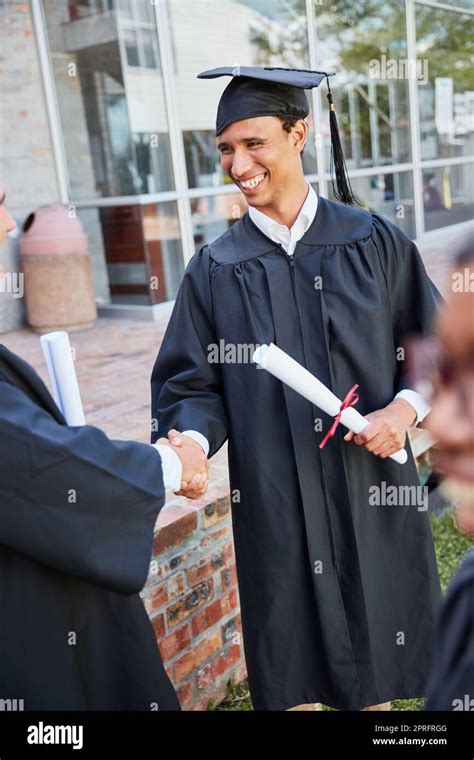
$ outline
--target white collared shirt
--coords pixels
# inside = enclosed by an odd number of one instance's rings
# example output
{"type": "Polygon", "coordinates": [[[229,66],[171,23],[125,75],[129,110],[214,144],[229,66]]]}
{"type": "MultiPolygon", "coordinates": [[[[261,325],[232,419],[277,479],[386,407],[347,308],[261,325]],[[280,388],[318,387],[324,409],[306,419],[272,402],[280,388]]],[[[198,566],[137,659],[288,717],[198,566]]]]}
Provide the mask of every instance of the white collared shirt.
{"type": "Polygon", "coordinates": [[[285,225],[277,223],[269,216],[254,207],[249,207],[249,215],[253,223],[268,237],[275,242],[280,243],[285,251],[290,255],[293,255],[296,244],[303,236],[314,220],[316,214],[318,202],[318,197],[311,185],[307,182],[308,188],[308,192],[306,198],[294,223],[290,229],[285,225]]]}

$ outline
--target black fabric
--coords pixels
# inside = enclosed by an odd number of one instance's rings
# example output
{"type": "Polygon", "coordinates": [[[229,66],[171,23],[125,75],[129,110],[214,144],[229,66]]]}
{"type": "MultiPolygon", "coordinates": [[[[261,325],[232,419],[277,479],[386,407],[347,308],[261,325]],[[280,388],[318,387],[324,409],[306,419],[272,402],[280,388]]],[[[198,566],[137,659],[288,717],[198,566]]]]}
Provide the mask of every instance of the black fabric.
{"type": "Polygon", "coordinates": [[[153,629],[138,593],[147,579],[156,519],[165,499],[159,456],[149,445],[110,440],[99,430],[89,426],[68,428],[46,387],[31,366],[0,345],[0,693],[2,699],[23,699],[25,710],[151,710],[157,704],[160,710],[180,709],[177,699],[162,664],[153,629]]]}
{"type": "Polygon", "coordinates": [[[210,79],[225,76],[233,77],[223,92],[218,106],[216,122],[216,135],[220,134],[228,125],[236,121],[262,116],[278,116],[304,118],[309,114],[308,101],[304,90],[318,86],[325,77],[333,75],[320,72],[293,69],[252,67],[244,66],[240,67],[222,67],[198,73],[198,78],[210,79]]]}
{"type": "Polygon", "coordinates": [[[431,711],[474,710],[474,549],[466,554],[449,588],[442,612],[437,638],[436,656],[427,692],[425,710],[431,711]]]}
{"type": "Polygon", "coordinates": [[[212,244],[202,247],[189,263],[152,373],[152,412],[159,422],[155,439],[171,429],[196,429],[210,441],[210,457],[228,440],[233,525],[245,650],[252,700],[256,709],[284,709],[303,703],[320,702],[339,709],[356,709],[394,699],[423,696],[432,659],[432,643],[440,601],[440,589],[428,514],[414,506],[369,506],[369,488],[384,481],[389,485],[419,485],[416,467],[407,438],[408,462],[402,466],[389,459],[380,459],[353,443],[344,442],[342,425],[322,451],[317,446],[333,420],[266,372],[249,362],[212,364],[207,359],[212,344],[244,346],[274,342],[327,384],[342,399],[355,382],[361,399],[356,407],[363,414],[386,406],[406,383],[397,351],[406,332],[429,332],[436,310],[437,292],[428,278],[416,247],[399,229],[380,216],[319,198],[316,218],[296,246],[293,259],[255,227],[247,213],[212,244]],[[323,419],[323,432],[315,432],[315,418],[323,419]],[[323,573],[314,573],[315,562],[321,562],[323,573]],[[315,287],[315,278],[322,276],[322,288],[315,287]]]}

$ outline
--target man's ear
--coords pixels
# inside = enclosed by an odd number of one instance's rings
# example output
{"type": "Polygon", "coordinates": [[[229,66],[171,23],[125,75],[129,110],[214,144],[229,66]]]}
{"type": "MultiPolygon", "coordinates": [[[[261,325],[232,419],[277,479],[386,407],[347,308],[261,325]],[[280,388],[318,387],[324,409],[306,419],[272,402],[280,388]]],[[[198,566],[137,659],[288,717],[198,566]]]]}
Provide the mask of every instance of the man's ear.
{"type": "Polygon", "coordinates": [[[308,126],[305,120],[301,119],[295,123],[292,129],[292,133],[291,134],[294,146],[299,148],[300,155],[304,148],[306,141],[307,136],[308,126]]]}

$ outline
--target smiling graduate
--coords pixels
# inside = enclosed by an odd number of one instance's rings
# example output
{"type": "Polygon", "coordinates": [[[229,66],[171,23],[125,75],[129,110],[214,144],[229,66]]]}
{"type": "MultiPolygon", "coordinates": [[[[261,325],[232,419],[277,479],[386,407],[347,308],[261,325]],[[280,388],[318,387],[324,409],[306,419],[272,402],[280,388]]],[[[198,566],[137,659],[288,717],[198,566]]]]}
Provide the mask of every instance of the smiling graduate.
{"type": "Polygon", "coordinates": [[[189,431],[211,457],[228,440],[233,525],[245,650],[251,695],[255,710],[280,710],[323,703],[335,708],[357,710],[387,704],[390,700],[422,696],[432,657],[432,637],[440,601],[440,588],[428,515],[412,505],[376,506],[368,503],[373,485],[414,486],[420,484],[407,437],[408,428],[421,421],[429,409],[423,398],[407,386],[400,351],[405,334],[429,332],[437,307],[437,291],[429,280],[416,247],[402,231],[379,215],[355,206],[342,154],[335,113],[329,96],[335,192],[342,204],[319,198],[304,178],[301,155],[307,136],[308,103],[305,91],[329,79],[324,72],[248,67],[222,68],[200,73],[202,79],[231,76],[218,105],[216,132],[222,167],[245,196],[250,210],[214,242],[199,249],[188,265],[152,375],[152,407],[162,436],[172,429],[189,431]],[[360,436],[339,429],[323,448],[318,448],[332,420],[278,380],[249,363],[210,363],[208,349],[222,341],[233,346],[275,343],[343,399],[355,383],[359,384],[357,409],[371,422],[360,436]],[[389,459],[390,454],[406,446],[409,461],[402,466],[389,459]]]}

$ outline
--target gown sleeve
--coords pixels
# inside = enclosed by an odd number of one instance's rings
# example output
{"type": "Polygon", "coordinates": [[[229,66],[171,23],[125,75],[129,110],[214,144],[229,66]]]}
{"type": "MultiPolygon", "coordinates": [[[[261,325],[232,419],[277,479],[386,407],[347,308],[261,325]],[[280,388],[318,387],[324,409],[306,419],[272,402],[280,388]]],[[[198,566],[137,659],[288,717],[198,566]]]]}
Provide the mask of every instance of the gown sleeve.
{"type": "Polygon", "coordinates": [[[465,557],[449,588],[441,614],[438,628],[436,657],[427,691],[427,699],[424,709],[430,711],[474,709],[473,695],[474,673],[474,551],[470,551],[465,557]],[[466,699],[470,704],[465,704],[466,699]]]}
{"type": "Polygon", "coordinates": [[[216,343],[212,322],[212,304],[210,284],[210,265],[208,252],[205,246],[198,251],[189,263],[179,290],[171,317],[153,369],[151,381],[152,397],[152,418],[158,422],[157,429],[153,431],[152,441],[167,434],[170,429],[197,431],[209,441],[209,456],[213,456],[228,438],[228,424],[223,395],[220,365],[208,362],[209,346],[216,343]]]}
{"type": "MultiPolygon", "coordinates": [[[[374,225],[373,230],[373,240],[379,256],[386,283],[390,302],[394,343],[395,349],[404,346],[407,336],[427,336],[432,332],[437,313],[443,302],[443,298],[427,273],[417,247],[400,229],[383,217],[373,214],[374,225]]],[[[411,388],[405,373],[405,362],[400,360],[398,376],[394,393],[411,388]]]]}
{"type": "Polygon", "coordinates": [[[61,424],[19,389],[5,382],[0,382],[0,544],[58,571],[127,596],[140,591],[146,581],[151,555],[155,522],[165,497],[159,453],[151,445],[133,442],[109,440],[103,432],[91,426],[69,427],[61,424]]]}

